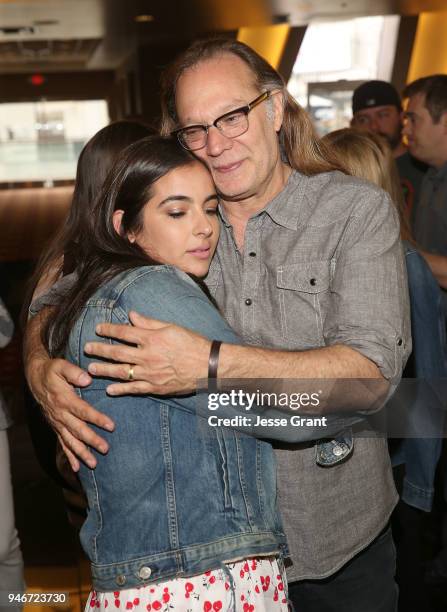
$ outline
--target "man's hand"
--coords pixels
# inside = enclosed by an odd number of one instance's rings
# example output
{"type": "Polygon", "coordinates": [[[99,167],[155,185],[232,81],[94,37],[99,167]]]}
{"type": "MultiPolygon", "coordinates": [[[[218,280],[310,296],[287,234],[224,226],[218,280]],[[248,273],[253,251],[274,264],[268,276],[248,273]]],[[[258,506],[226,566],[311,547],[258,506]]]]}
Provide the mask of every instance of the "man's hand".
{"type": "Polygon", "coordinates": [[[41,406],[43,412],[49,423],[56,433],[73,470],[78,471],[80,466],[78,457],[92,468],[96,466],[96,459],[87,447],[87,445],[105,453],[108,449],[108,444],[85,423],[89,422],[110,431],[114,430],[114,423],[108,417],[97,411],[84,401],[75,392],[72,386],[85,387],[91,383],[91,377],[85,372],[76,366],[62,359],[50,359],[40,341],[40,329],[42,322],[42,316],[38,315],[28,323],[24,354],[27,378],[31,392],[41,406]]]}
{"type": "Polygon", "coordinates": [[[205,379],[207,375],[208,361],[210,346],[209,340],[184,328],[154,320],[131,311],[129,317],[133,325],[99,324],[96,329],[98,335],[117,339],[133,346],[94,342],[86,343],[85,352],[117,363],[94,363],[89,365],[89,371],[92,375],[123,380],[128,382],[109,385],[107,390],[110,395],[141,394],[153,394],[164,395],[178,393],[185,393],[195,390],[198,379],[205,379]],[[132,367],[132,381],[129,380],[129,371],[132,367]]]}
{"type": "Polygon", "coordinates": [[[78,458],[85,462],[91,468],[96,467],[96,459],[87,446],[92,447],[103,453],[108,452],[108,444],[89,427],[86,422],[92,423],[111,432],[114,428],[114,423],[108,417],[97,411],[75,393],[73,386],[85,387],[91,383],[91,378],[81,369],[65,360],[47,358],[34,365],[30,364],[28,378],[31,390],[36,399],[41,406],[47,420],[56,433],[73,470],[78,471],[80,466],[78,458]]]}

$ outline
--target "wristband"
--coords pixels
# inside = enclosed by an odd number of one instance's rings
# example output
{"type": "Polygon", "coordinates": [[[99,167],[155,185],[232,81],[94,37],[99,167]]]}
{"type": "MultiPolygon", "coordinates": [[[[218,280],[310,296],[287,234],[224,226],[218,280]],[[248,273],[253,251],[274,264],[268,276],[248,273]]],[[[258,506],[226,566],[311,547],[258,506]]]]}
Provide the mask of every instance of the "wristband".
{"type": "Polygon", "coordinates": [[[220,341],[213,340],[211,346],[208,364],[208,379],[213,379],[213,380],[217,379],[217,374],[219,359],[219,354],[222,342],[220,341]]]}

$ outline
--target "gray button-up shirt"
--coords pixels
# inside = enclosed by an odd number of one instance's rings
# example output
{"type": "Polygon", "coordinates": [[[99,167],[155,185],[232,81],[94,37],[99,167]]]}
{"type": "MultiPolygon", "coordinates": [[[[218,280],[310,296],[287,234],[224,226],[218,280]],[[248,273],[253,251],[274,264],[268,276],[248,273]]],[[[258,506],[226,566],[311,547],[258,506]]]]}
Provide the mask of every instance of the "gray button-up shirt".
{"type": "MultiPolygon", "coordinates": [[[[302,350],[338,344],[348,345],[375,362],[386,379],[399,378],[411,348],[408,291],[396,211],[385,192],[363,181],[335,172],[306,177],[294,171],[282,192],[261,211],[251,218],[246,227],[243,251],[238,251],[231,228],[224,216],[218,249],[206,281],[225,317],[247,344],[293,350],[302,350]]],[[[357,438],[354,452],[346,462],[328,468],[316,465],[315,447],[292,445],[277,449],[278,483],[281,508],[293,564],[288,573],[289,580],[324,577],[333,573],[372,541],[385,526],[397,498],[393,482],[385,439],[357,438]]]]}

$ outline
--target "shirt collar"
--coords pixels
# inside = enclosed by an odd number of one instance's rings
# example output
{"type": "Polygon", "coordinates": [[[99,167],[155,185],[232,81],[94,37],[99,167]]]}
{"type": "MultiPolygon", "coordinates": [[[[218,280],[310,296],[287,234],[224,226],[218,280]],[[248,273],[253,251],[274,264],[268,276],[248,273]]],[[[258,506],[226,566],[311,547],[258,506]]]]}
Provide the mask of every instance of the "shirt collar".
{"type": "MultiPolygon", "coordinates": [[[[289,229],[296,230],[298,225],[298,221],[300,209],[299,202],[304,192],[306,181],[305,176],[293,169],[283,189],[260,211],[253,215],[253,218],[266,214],[277,224],[289,229]]],[[[220,215],[224,225],[227,227],[232,227],[226,217],[223,207],[220,207],[220,215]]]]}
{"type": "Polygon", "coordinates": [[[427,178],[435,182],[439,182],[445,180],[447,177],[447,162],[440,167],[441,168],[437,168],[431,167],[427,172],[427,178]]]}

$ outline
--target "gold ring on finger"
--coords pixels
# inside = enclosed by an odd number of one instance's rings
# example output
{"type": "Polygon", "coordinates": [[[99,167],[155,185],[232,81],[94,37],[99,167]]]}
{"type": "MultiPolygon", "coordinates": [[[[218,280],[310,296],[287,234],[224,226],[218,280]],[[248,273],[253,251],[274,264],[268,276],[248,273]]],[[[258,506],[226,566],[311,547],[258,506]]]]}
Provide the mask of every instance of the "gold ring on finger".
{"type": "Polygon", "coordinates": [[[129,366],[128,375],[127,377],[129,381],[133,381],[134,379],[134,366],[129,366]]]}

